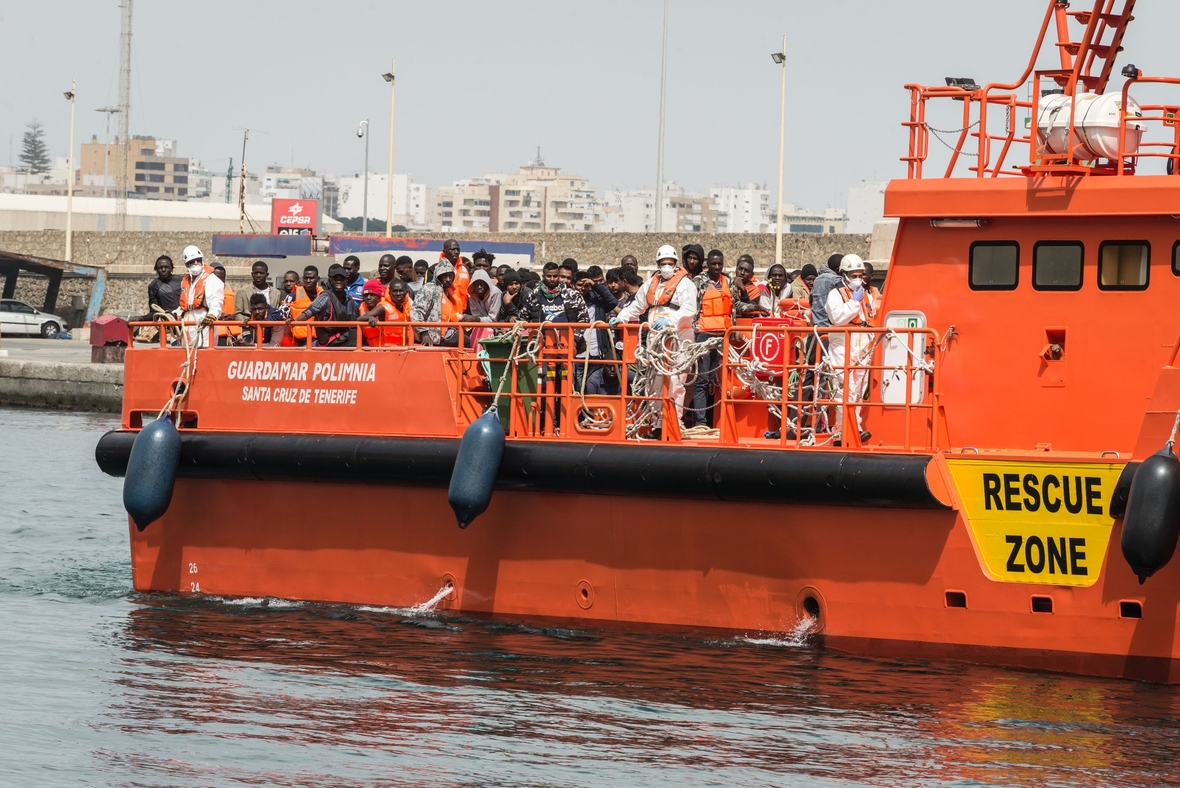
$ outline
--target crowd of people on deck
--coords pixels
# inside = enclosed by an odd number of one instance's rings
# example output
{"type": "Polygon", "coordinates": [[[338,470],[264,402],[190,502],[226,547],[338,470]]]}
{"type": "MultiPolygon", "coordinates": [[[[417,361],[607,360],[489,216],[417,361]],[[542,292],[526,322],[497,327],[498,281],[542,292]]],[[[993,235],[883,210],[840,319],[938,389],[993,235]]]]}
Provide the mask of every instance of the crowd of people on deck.
{"type": "MultiPolygon", "coordinates": [[[[654,275],[642,277],[636,257],[622,256],[618,266],[605,270],[595,264],[582,269],[574,258],[544,264],[539,275],[530,269],[495,264],[495,256],[483,249],[464,258],[458,240],[447,240],[436,263],[386,253],[379,259],[375,277],[364,278],[359,257],[351,255],[322,273],[315,265],[283,273],[280,287],[271,285],[269,265],[260,259],[251,265],[251,282],[235,290],[226,285],[226,269],[218,262],[205,263],[201,251],[192,245],[184,250],[185,275],[175,277],[172,259],[164,254],[156,260],[157,279],[148,286],[149,319],[181,319],[216,345],[306,346],[310,330],[314,347],[356,347],[358,330],[362,346],[381,347],[412,345],[470,348],[515,322],[536,323],[598,324],[578,339],[577,359],[618,359],[614,326],[644,322],[655,330],[670,329],[682,343],[700,343],[721,336],[740,318],[779,318],[788,324],[827,327],[874,325],[881,292],[872,284],[873,268],[856,254],[833,254],[826,262],[792,271],[780,264],[771,264],[760,281],[752,255],[740,254],[731,273],[721,250],[704,251],[700,244],[659,248],[654,275]],[[215,321],[240,323],[209,327],[215,321]]],[[[670,375],[669,394],[686,426],[712,426],[721,351],[713,350],[701,357],[691,395],[685,389],[686,375],[670,375]]],[[[622,385],[616,365],[592,365],[583,386],[583,365],[575,365],[574,387],[588,394],[618,394],[622,385]]],[[[834,366],[843,367],[846,353],[857,354],[870,339],[867,334],[832,334],[821,341],[834,366]]],[[[848,372],[850,391],[864,389],[867,370],[848,372]]],[[[809,365],[816,362],[815,340],[804,349],[809,365]]]]}

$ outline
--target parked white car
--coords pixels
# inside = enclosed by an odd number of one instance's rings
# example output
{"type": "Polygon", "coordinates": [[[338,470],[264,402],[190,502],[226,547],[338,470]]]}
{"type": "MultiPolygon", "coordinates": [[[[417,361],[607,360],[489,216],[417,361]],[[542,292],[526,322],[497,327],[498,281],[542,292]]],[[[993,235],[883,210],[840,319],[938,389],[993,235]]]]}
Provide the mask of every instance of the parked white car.
{"type": "Polygon", "coordinates": [[[58,316],[42,312],[22,301],[11,299],[1,299],[0,304],[0,332],[4,335],[37,335],[48,338],[67,327],[67,321],[58,316]]]}

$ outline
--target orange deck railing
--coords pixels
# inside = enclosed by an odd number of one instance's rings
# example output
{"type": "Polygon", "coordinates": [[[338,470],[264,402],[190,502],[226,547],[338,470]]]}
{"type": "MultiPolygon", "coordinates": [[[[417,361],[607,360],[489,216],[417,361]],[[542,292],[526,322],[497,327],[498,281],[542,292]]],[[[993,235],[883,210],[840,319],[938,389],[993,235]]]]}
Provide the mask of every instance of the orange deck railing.
{"type": "MultiPolygon", "coordinates": [[[[943,416],[939,403],[939,342],[931,329],[835,328],[736,326],[712,343],[720,356],[709,406],[713,431],[682,430],[669,378],[655,373],[656,368],[682,368],[687,379],[685,408],[690,411],[697,367],[685,359],[698,351],[685,347],[660,348],[646,325],[627,324],[608,331],[622,349],[611,358],[579,359],[579,337],[589,330],[607,331],[608,325],[436,323],[379,323],[378,327],[464,329],[458,332],[457,346],[430,348],[419,345],[370,346],[362,344],[359,329],[353,345],[323,349],[314,346],[315,328],[339,327],[360,328],[358,322],[310,322],[290,324],[311,329],[297,347],[263,347],[261,331],[254,330],[254,342],[227,346],[264,353],[306,349],[324,353],[443,352],[455,388],[454,419],[461,430],[496,400],[508,437],[534,440],[708,442],[716,444],[792,448],[860,448],[877,451],[925,452],[940,448],[943,416]],[[586,394],[575,383],[607,369],[631,383],[614,395],[586,394]],[[466,331],[487,328],[500,334],[473,348],[466,331]],[[854,348],[842,358],[831,351],[833,342],[854,348]],[[855,419],[857,411],[870,438],[862,441],[855,419]]],[[[213,327],[281,327],[284,323],[218,321],[213,327]]],[[[135,322],[131,328],[179,329],[180,323],[135,322]]],[[[135,353],[169,345],[165,330],[155,342],[136,345],[135,353]]],[[[201,352],[218,352],[222,345],[201,352]]]]}

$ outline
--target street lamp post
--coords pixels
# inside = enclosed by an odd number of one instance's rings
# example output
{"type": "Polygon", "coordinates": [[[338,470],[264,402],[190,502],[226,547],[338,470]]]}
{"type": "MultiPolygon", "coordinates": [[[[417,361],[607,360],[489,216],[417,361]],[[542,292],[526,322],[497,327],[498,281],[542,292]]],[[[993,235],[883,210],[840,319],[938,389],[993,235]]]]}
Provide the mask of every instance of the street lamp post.
{"type": "Polygon", "coordinates": [[[70,102],[71,111],[70,128],[70,135],[67,182],[67,207],[65,253],[65,261],[72,261],[72,206],[74,179],[74,143],[75,121],[75,93],[76,81],[71,79],[71,89],[63,94],[70,102]]]}
{"type": "Polygon", "coordinates": [[[369,119],[361,120],[356,136],[365,138],[365,149],[363,191],[364,193],[363,202],[362,235],[367,235],[368,173],[369,151],[369,137],[368,133],[369,119]]]}
{"type": "Polygon", "coordinates": [[[396,61],[392,59],[390,72],[381,75],[390,84],[391,92],[389,134],[388,179],[387,186],[386,237],[392,237],[393,193],[394,167],[394,121],[395,91],[395,73],[396,61]]]}
{"type": "Polygon", "coordinates": [[[787,40],[784,34],[782,45],[782,51],[772,54],[773,61],[782,66],[780,118],[780,135],[778,181],[777,211],[776,230],[776,248],[775,259],[778,264],[782,264],[783,255],[782,238],[783,204],[784,159],[785,133],[785,97],[786,75],[786,56],[787,40]]]}
{"type": "Polygon", "coordinates": [[[662,62],[661,75],[658,155],[657,178],[656,190],[654,230],[658,232],[662,232],[662,215],[664,187],[663,180],[664,158],[665,114],[665,102],[667,47],[668,0],[664,1],[662,62]]]}
{"type": "Polygon", "coordinates": [[[118,113],[120,109],[113,107],[104,107],[94,110],[98,112],[106,113],[106,126],[104,140],[104,160],[103,183],[103,198],[108,197],[108,187],[107,183],[109,158],[109,124],[111,114],[118,113]]]}

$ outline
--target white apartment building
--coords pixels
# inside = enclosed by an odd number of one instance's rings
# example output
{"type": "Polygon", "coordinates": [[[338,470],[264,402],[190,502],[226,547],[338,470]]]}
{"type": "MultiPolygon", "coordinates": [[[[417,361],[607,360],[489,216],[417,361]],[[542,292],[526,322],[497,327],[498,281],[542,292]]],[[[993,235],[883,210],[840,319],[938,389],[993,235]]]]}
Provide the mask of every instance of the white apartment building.
{"type": "MultiPolygon", "coordinates": [[[[673,182],[665,183],[662,216],[660,229],[665,232],[696,232],[715,233],[728,231],[728,217],[719,212],[713,198],[702,193],[686,191],[673,182]]],[[[653,232],[656,228],[654,207],[656,198],[654,189],[614,190],[605,191],[602,230],[609,232],[653,232]]]]}
{"type": "Polygon", "coordinates": [[[872,233],[875,223],[882,220],[884,216],[884,199],[887,182],[863,181],[861,185],[848,188],[847,212],[848,216],[846,231],[852,233],[872,233]]]}
{"type": "Polygon", "coordinates": [[[743,187],[713,187],[709,194],[718,212],[726,216],[726,226],[723,232],[736,233],[765,233],[770,225],[771,213],[774,209],[770,204],[770,193],[754,183],[748,183],[743,187]]]}
{"type": "MultiPolygon", "coordinates": [[[[826,208],[822,211],[812,211],[793,204],[784,203],[783,210],[784,233],[803,233],[830,234],[846,232],[847,214],[844,208],[826,208]]],[[[777,204],[772,209],[767,232],[776,232],[776,220],[777,204]]]]}
{"type": "Polygon", "coordinates": [[[497,232],[585,232],[598,230],[601,226],[604,206],[597,198],[595,189],[582,176],[563,174],[559,168],[546,166],[538,159],[522,167],[515,173],[491,173],[479,178],[466,179],[434,190],[432,228],[439,232],[466,230],[497,232]]]}
{"type": "MultiPolygon", "coordinates": [[[[430,204],[427,186],[413,182],[413,175],[395,173],[393,177],[393,216],[390,224],[416,229],[427,229],[430,225],[430,204]]],[[[365,179],[363,175],[339,178],[339,193],[336,214],[337,218],[359,218],[364,215],[365,179]]],[[[368,173],[368,218],[381,221],[386,221],[388,173],[368,173]]]]}

